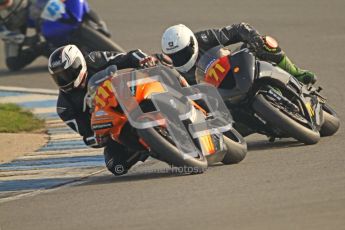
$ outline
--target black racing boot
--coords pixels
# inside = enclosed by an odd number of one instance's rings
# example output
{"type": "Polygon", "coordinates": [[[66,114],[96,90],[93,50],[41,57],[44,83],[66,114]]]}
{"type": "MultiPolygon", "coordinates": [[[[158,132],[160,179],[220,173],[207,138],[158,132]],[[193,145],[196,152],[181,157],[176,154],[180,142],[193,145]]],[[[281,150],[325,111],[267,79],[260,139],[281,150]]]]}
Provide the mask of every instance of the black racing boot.
{"type": "Polygon", "coordinates": [[[139,161],[140,161],[144,162],[149,156],[147,151],[145,150],[138,151],[136,150],[131,150],[124,146],[114,141],[110,141],[107,145],[104,150],[105,163],[107,168],[111,172],[116,176],[118,176],[126,174],[131,167],[139,161]]]}
{"type": "Polygon", "coordinates": [[[284,55],[282,59],[278,64],[278,66],[284,70],[292,75],[302,83],[305,84],[313,84],[315,83],[317,79],[316,75],[312,72],[307,70],[304,70],[299,68],[294,64],[292,62],[284,53],[284,55]]]}

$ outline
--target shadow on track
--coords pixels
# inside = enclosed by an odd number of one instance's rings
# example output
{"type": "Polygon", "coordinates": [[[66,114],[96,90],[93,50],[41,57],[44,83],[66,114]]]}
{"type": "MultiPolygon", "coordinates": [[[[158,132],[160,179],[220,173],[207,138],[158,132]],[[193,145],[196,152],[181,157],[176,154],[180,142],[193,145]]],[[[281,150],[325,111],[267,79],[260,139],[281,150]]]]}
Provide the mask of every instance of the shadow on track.
{"type": "MultiPolygon", "coordinates": [[[[146,162],[131,169],[126,175],[115,177],[110,172],[105,175],[93,176],[92,180],[77,186],[94,185],[104,184],[121,183],[150,180],[161,179],[175,178],[183,176],[198,176],[196,175],[186,174],[180,173],[167,165],[161,162],[155,160],[153,161],[146,162]]],[[[289,148],[304,147],[304,144],[292,139],[284,139],[273,142],[269,142],[266,140],[254,140],[248,141],[248,149],[249,153],[255,151],[261,151],[267,149],[284,149],[289,148]]],[[[210,165],[209,168],[218,167],[229,167],[220,163],[218,164],[210,165]]]]}
{"type": "Polygon", "coordinates": [[[122,176],[113,176],[109,171],[106,175],[104,174],[97,176],[93,176],[90,181],[76,186],[94,185],[103,184],[122,183],[140,181],[160,179],[174,178],[184,176],[197,176],[195,173],[194,175],[188,174],[180,173],[175,170],[164,163],[153,160],[155,161],[146,162],[133,168],[126,174],[122,176]],[[155,167],[158,165],[160,167],[155,167]]]}
{"type": "Polygon", "coordinates": [[[270,149],[284,149],[288,148],[305,147],[306,145],[302,143],[292,139],[285,139],[283,140],[279,140],[274,142],[270,142],[266,140],[250,141],[247,142],[248,150],[248,152],[258,151],[270,149]]]}

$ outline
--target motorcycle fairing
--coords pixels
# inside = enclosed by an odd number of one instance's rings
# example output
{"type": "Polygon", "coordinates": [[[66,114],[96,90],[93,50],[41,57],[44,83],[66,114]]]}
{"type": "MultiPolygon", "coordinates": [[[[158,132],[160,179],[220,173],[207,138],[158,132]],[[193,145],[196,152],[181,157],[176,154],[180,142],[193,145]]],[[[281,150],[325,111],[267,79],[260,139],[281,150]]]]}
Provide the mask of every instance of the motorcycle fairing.
{"type": "Polygon", "coordinates": [[[84,15],[90,11],[88,3],[86,0],[67,0],[65,4],[66,4],[66,7],[71,15],[72,15],[74,19],[76,19],[79,23],[83,21],[84,15]]]}
{"type": "Polygon", "coordinates": [[[54,45],[59,46],[64,45],[68,41],[69,41],[80,24],[83,20],[85,14],[90,11],[88,4],[86,0],[67,0],[64,2],[66,13],[62,14],[60,19],[55,21],[48,20],[44,20],[41,25],[41,31],[42,35],[54,45]]]}
{"type": "Polygon", "coordinates": [[[284,85],[286,85],[289,83],[291,75],[286,72],[283,70],[274,66],[274,65],[268,62],[264,61],[257,61],[257,66],[259,69],[258,75],[257,78],[261,79],[265,79],[269,78],[280,82],[284,85]]]}
{"type": "Polygon", "coordinates": [[[251,53],[245,52],[238,52],[232,56],[231,56],[230,60],[232,67],[232,73],[235,83],[232,89],[222,88],[222,84],[218,89],[219,92],[223,98],[229,100],[230,103],[236,103],[242,100],[246,97],[252,86],[255,78],[255,57],[251,53]]]}

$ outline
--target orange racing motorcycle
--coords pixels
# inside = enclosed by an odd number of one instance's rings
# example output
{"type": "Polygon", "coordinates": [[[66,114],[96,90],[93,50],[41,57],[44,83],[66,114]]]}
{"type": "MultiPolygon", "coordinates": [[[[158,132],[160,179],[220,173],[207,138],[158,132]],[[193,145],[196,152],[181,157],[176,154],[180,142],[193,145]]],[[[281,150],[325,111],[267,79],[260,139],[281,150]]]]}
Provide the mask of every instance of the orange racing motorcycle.
{"type": "Polygon", "coordinates": [[[91,125],[96,135],[100,137],[109,137],[133,150],[141,151],[146,150],[150,156],[174,166],[184,168],[186,173],[199,173],[205,171],[208,165],[220,162],[227,164],[234,164],[243,160],[247,151],[247,146],[242,136],[232,127],[233,119],[215,88],[208,85],[201,85],[197,87],[189,87],[187,82],[176,70],[162,65],[145,69],[129,69],[117,71],[116,66],[111,66],[93,76],[88,83],[88,102],[92,112],[91,125]]]}

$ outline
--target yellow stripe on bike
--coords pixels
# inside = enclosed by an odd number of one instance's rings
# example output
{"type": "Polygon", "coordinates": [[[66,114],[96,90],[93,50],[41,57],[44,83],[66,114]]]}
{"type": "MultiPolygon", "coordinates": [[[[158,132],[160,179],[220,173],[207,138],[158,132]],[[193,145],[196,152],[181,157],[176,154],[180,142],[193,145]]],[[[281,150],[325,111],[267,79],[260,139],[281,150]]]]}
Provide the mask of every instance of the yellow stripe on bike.
{"type": "Polygon", "coordinates": [[[207,135],[203,136],[199,138],[200,142],[200,143],[205,151],[209,154],[211,154],[215,153],[215,148],[212,140],[211,135],[207,135]]]}
{"type": "Polygon", "coordinates": [[[313,116],[315,115],[315,112],[313,108],[312,107],[310,102],[308,102],[304,105],[306,105],[306,109],[307,108],[310,115],[313,116]]]}

